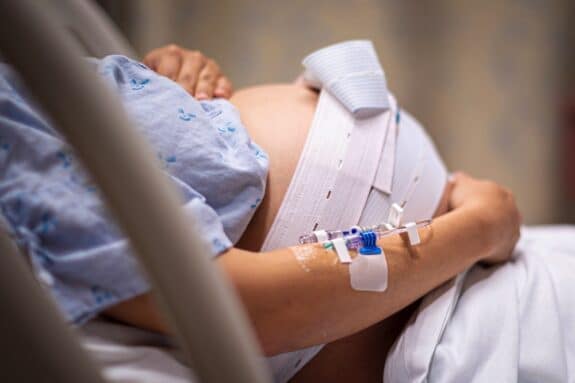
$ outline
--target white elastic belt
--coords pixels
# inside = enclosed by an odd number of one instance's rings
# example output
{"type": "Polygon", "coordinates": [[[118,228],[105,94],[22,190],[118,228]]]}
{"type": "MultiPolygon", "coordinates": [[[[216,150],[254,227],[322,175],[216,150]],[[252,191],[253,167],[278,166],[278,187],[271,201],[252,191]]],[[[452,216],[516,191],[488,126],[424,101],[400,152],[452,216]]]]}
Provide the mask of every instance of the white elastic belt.
{"type": "Polygon", "coordinates": [[[304,58],[302,63],[306,70],[303,77],[311,86],[319,88],[323,87],[333,94],[347,109],[356,118],[365,118],[374,116],[389,109],[388,93],[385,75],[371,41],[365,40],[353,40],[331,45],[316,51],[304,58]]]}
{"type": "MultiPolygon", "coordinates": [[[[303,233],[329,228],[344,228],[353,226],[358,224],[372,186],[378,186],[382,191],[390,193],[395,152],[396,126],[393,109],[373,117],[364,119],[356,119],[328,92],[322,90],[310,130],[296,169],[279,210],[262,247],[263,251],[297,244],[299,236],[303,233]]],[[[395,100],[390,97],[389,103],[395,106],[395,100]]]]}
{"type": "MultiPolygon", "coordinates": [[[[384,73],[379,64],[375,68],[372,60],[377,58],[372,43],[359,41],[346,44],[347,49],[359,51],[355,53],[340,51],[341,56],[360,58],[352,65],[346,63],[343,75],[344,81],[333,81],[339,76],[327,76],[327,72],[315,70],[319,55],[312,60],[312,55],[303,61],[307,69],[305,79],[315,81],[314,87],[330,89],[331,95],[324,91],[320,96],[314,119],[297,167],[281,206],[262,246],[263,251],[295,245],[300,234],[321,229],[350,227],[357,224],[371,225],[385,221],[392,202],[403,202],[409,194],[412,178],[414,152],[427,151],[426,164],[422,179],[403,213],[403,218],[413,220],[430,218],[440,198],[443,187],[440,181],[446,177],[445,168],[432,143],[414,119],[401,117],[403,134],[398,129],[400,115],[395,101],[387,90],[384,73]],[[368,165],[376,156],[375,165],[379,162],[375,175],[359,175],[363,180],[365,191],[348,205],[341,205],[328,210],[326,201],[337,195],[333,188],[339,171],[345,166],[355,170],[356,177],[359,164],[351,165],[347,153],[348,148],[372,153],[365,160],[368,165]],[[347,133],[359,129],[352,116],[361,118],[363,113],[368,115],[386,112],[373,119],[369,117],[364,123],[368,125],[373,124],[384,130],[361,147],[354,141],[348,143],[347,133]],[[354,212],[353,216],[338,216],[335,212],[354,212]],[[357,87],[358,91],[345,90],[345,85],[357,87]],[[358,104],[355,98],[361,100],[364,94],[370,96],[358,104]],[[372,62],[367,70],[362,64],[372,62]],[[355,97],[343,97],[344,92],[355,97]],[[362,196],[368,192],[367,202],[362,196]]],[[[352,287],[357,290],[382,291],[387,288],[387,279],[380,276],[387,275],[387,264],[383,253],[378,255],[356,256],[349,266],[352,287]]],[[[293,365],[301,361],[297,352],[278,355],[270,359],[272,366],[293,365]]],[[[324,67],[337,66],[336,55],[334,50],[322,59],[324,67]]],[[[317,352],[321,346],[311,349],[310,353],[317,352]]],[[[345,181],[338,186],[345,187],[345,181]]]]}

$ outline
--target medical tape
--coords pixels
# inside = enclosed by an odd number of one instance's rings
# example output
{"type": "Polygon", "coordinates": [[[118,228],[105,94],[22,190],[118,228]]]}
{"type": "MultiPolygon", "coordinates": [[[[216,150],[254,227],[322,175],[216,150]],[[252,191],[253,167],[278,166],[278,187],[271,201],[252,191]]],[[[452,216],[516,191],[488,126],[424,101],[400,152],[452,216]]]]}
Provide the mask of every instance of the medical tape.
{"type": "Polygon", "coordinates": [[[382,250],[381,254],[373,255],[359,255],[355,257],[350,265],[349,269],[351,286],[354,290],[363,291],[382,292],[386,290],[388,282],[388,267],[385,256],[385,254],[382,250]]]}
{"type": "Polygon", "coordinates": [[[344,238],[336,238],[331,241],[334,247],[339,259],[340,263],[345,263],[343,264],[351,263],[352,259],[347,248],[346,243],[344,238]]]}
{"type": "Polygon", "coordinates": [[[416,223],[414,222],[410,222],[403,225],[405,226],[407,230],[408,238],[410,245],[413,246],[417,245],[421,242],[416,223]]]}

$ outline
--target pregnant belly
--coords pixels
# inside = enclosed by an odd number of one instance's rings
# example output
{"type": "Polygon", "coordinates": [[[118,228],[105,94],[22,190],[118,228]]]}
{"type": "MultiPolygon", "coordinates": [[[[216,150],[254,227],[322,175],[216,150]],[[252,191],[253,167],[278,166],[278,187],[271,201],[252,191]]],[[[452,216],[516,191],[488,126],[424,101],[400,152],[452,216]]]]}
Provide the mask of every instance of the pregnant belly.
{"type": "Polygon", "coordinates": [[[270,160],[266,194],[261,204],[238,244],[240,248],[255,251],[259,250],[274,220],[295,170],[313,118],[317,101],[317,93],[300,86],[288,84],[284,85],[269,85],[247,88],[236,92],[230,101],[239,109],[242,120],[253,140],[267,152],[270,160]]]}
{"type": "MultiPolygon", "coordinates": [[[[231,101],[239,108],[242,120],[253,140],[269,154],[270,163],[266,194],[260,206],[239,242],[238,247],[248,250],[258,251],[261,247],[278,211],[296,168],[313,119],[318,99],[317,93],[296,85],[288,84],[286,85],[268,85],[249,88],[236,92],[231,101]]],[[[448,211],[449,188],[445,188],[436,208],[434,216],[440,215],[448,211]]],[[[404,159],[410,166],[415,166],[416,157],[408,156],[404,159]]]]}

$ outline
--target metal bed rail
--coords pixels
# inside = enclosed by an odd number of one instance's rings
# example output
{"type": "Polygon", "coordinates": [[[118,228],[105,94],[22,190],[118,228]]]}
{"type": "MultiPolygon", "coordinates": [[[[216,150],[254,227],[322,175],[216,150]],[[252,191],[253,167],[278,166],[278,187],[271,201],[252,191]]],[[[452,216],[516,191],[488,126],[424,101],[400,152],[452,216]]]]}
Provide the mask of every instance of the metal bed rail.
{"type": "Polygon", "coordinates": [[[63,321],[60,313],[54,303],[48,300],[46,294],[34,278],[28,266],[0,223],[0,303],[2,307],[2,317],[0,321],[0,334],[2,334],[2,361],[0,369],[0,382],[40,382],[48,380],[54,382],[69,382],[100,383],[104,382],[97,368],[85,354],[72,331],[63,321]]]}
{"type": "Polygon", "coordinates": [[[80,0],[48,0],[43,6],[51,5],[50,10],[55,12],[53,16],[59,20],[59,24],[75,37],[81,48],[94,57],[101,57],[112,54],[121,54],[133,58],[138,57],[135,51],[131,45],[119,31],[115,24],[111,21],[100,7],[90,1],[80,0]]]}
{"type": "MultiPolygon", "coordinates": [[[[150,149],[132,127],[121,107],[120,102],[81,61],[77,47],[55,21],[39,9],[34,0],[0,0],[0,52],[17,69],[30,92],[72,146],[88,171],[100,187],[105,200],[121,228],[129,239],[180,342],[190,361],[196,375],[204,382],[266,382],[270,379],[262,360],[257,356],[258,347],[244,311],[228,282],[207,255],[210,251],[195,229],[195,223],[184,217],[176,191],[168,183],[155,160],[150,149]]],[[[48,334],[38,333],[47,348],[53,340],[48,334]]],[[[69,350],[52,343],[51,353],[64,353],[69,350]]],[[[0,269],[11,267],[3,255],[0,259],[0,269]]],[[[18,289],[17,284],[6,288],[18,289]]]]}

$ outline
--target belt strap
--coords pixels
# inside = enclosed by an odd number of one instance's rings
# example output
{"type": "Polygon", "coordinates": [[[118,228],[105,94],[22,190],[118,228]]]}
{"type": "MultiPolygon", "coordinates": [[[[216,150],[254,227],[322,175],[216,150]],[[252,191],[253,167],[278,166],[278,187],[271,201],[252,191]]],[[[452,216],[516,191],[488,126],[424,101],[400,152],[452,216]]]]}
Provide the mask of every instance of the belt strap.
{"type": "Polygon", "coordinates": [[[316,51],[304,58],[302,63],[306,69],[304,79],[310,84],[317,87],[322,87],[328,90],[357,118],[366,118],[379,114],[389,108],[387,85],[384,72],[381,66],[372,42],[368,40],[353,40],[332,45],[316,51]]]}
{"type": "MultiPolygon", "coordinates": [[[[386,175],[392,176],[395,147],[389,148],[389,152],[381,153],[387,138],[390,134],[395,135],[395,110],[389,110],[374,117],[359,120],[354,118],[329,92],[321,91],[315,115],[297,167],[280,208],[262,247],[263,251],[295,245],[301,233],[314,231],[319,228],[338,228],[356,225],[359,221],[370,191],[381,163],[387,165],[391,161],[391,171],[387,170],[386,175]]],[[[384,184],[391,184],[391,180],[380,180],[384,184]]]]}

